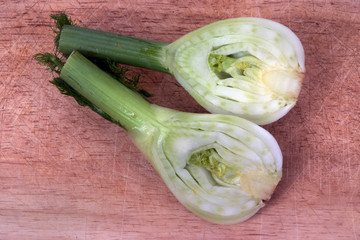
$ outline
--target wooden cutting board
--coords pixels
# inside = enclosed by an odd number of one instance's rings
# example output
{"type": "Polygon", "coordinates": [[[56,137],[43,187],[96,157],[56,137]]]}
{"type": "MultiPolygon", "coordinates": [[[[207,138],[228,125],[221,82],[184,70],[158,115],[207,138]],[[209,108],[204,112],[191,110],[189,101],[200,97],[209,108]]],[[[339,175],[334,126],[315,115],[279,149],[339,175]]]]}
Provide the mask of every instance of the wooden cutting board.
{"type": "MultiPolygon", "coordinates": [[[[124,1],[37,1],[6,1],[0,1],[0,240],[29,239],[227,239],[360,239],[360,109],[359,105],[360,83],[360,2],[348,0],[338,1],[235,1],[231,0],[203,1],[140,0],[124,1]],[[286,117],[266,127],[277,139],[284,155],[283,178],[267,206],[246,222],[228,226],[215,225],[199,219],[178,203],[149,163],[134,146],[122,129],[104,120],[87,109],[79,107],[73,99],[60,95],[55,87],[48,83],[52,75],[32,60],[33,53],[53,50],[50,14],[64,10],[79,23],[91,28],[160,41],[171,42],[186,33],[211,22],[226,18],[246,16],[269,18],[290,27],[300,38],[305,48],[307,72],[298,104],[286,117]]],[[[142,75],[142,85],[156,95],[150,101],[163,106],[190,112],[205,112],[179,85],[172,76],[147,70],[137,69],[142,75]]]]}

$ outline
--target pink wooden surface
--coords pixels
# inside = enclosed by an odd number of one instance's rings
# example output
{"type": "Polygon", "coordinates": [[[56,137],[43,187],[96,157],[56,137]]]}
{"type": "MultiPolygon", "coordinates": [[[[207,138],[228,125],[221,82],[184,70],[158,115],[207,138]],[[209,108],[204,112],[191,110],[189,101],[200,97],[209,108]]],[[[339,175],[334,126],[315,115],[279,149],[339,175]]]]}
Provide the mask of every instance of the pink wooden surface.
{"type": "MultiPolygon", "coordinates": [[[[360,239],[360,109],[359,105],[360,83],[360,1],[233,1],[229,0],[207,1],[134,0],[130,1],[70,1],[40,0],[12,1],[0,1],[0,240],[23,239],[267,239],[360,239]],[[87,109],[79,107],[71,98],[62,96],[48,81],[52,75],[34,62],[31,56],[40,51],[52,51],[52,40],[50,14],[64,9],[77,21],[92,28],[160,41],[170,42],[190,31],[217,20],[233,17],[249,16],[268,18],[287,25],[299,36],[305,48],[307,72],[298,104],[286,117],[266,127],[278,140],[284,155],[283,178],[267,206],[251,219],[241,224],[221,226],[203,221],[180,205],[145,158],[133,145],[122,129],[104,120],[87,109]]],[[[191,112],[205,112],[179,85],[170,75],[140,69],[143,85],[156,95],[151,102],[164,106],[191,112]]]]}

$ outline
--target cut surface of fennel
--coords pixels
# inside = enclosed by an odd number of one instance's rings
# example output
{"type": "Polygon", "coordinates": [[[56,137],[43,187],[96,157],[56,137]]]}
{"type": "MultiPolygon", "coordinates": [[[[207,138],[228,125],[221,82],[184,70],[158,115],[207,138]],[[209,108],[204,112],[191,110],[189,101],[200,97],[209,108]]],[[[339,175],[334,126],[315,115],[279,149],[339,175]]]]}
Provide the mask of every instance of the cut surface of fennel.
{"type": "Polygon", "coordinates": [[[295,105],[300,92],[305,70],[305,60],[303,47],[299,39],[290,29],[279,23],[270,20],[258,18],[236,18],[216,22],[205,26],[186,35],[167,46],[166,46],[163,63],[182,85],[204,108],[213,113],[219,113],[237,115],[259,124],[266,124],[274,122],[288,113],[295,105]]]}
{"type": "Polygon", "coordinates": [[[95,66],[79,53],[75,52],[68,59],[61,71],[60,77],[87,99],[107,113],[124,128],[137,146],[141,150],[157,171],[170,190],[184,206],[202,218],[214,223],[225,224],[230,224],[244,221],[256,213],[270,197],[281,178],[282,170],[282,156],[281,151],[276,141],[269,132],[254,123],[235,116],[215,114],[198,114],[181,112],[158,106],[145,101],[140,95],[128,89],[95,66]]]}
{"type": "Polygon", "coordinates": [[[61,33],[59,48],[64,54],[69,54],[74,50],[78,50],[86,55],[104,58],[109,58],[126,64],[148,68],[172,74],[177,80],[194,98],[201,105],[211,113],[216,113],[236,115],[262,125],[274,122],[284,116],[295,106],[301,87],[305,71],[305,60],[303,47],[299,39],[290,29],[279,23],[270,20],[259,18],[234,18],[220,21],[210,24],[189,33],[170,44],[151,41],[71,26],[65,26],[61,33]]]}

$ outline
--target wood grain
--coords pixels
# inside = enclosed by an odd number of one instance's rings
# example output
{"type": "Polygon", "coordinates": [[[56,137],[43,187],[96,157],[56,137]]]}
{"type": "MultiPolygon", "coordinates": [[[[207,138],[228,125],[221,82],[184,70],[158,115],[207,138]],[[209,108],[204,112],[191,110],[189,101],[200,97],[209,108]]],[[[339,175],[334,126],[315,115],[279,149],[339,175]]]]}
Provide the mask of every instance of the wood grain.
{"type": "MultiPolygon", "coordinates": [[[[122,1],[70,1],[40,0],[12,1],[0,1],[0,240],[30,239],[242,239],[360,239],[360,109],[359,104],[360,84],[360,2],[348,0],[338,1],[249,1],[142,0],[122,1]],[[179,204],[147,161],[129,140],[123,130],[107,122],[88,110],[80,107],[71,99],[60,95],[47,81],[52,75],[34,62],[31,56],[40,51],[52,51],[52,41],[50,13],[66,10],[77,21],[92,28],[160,41],[171,42],[186,33],[213,21],[233,17],[248,16],[268,18],[287,25],[299,36],[305,48],[307,74],[298,104],[286,117],[266,127],[278,140],[284,154],[284,176],[271,201],[256,215],[245,223],[228,226],[214,225],[199,219],[179,204]]],[[[183,111],[204,112],[171,76],[138,68],[142,75],[142,85],[156,94],[151,102],[183,111]]]]}

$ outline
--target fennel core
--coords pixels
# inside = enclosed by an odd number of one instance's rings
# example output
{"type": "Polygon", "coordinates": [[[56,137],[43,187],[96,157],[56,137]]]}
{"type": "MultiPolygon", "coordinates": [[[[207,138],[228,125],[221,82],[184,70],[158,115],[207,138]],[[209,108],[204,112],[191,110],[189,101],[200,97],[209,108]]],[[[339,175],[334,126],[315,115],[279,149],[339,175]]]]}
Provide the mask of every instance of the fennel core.
{"type": "Polygon", "coordinates": [[[171,74],[190,94],[201,105],[210,112],[235,115],[245,118],[258,124],[266,124],[274,122],[288,113],[295,105],[300,91],[305,70],[305,62],[304,52],[301,42],[291,30],[280,24],[266,19],[254,18],[236,18],[216,22],[205,26],[189,33],[171,43],[163,43],[68,25],[63,26],[61,30],[58,44],[61,52],[68,54],[75,50],[82,52],[86,56],[101,58],[109,58],[120,63],[147,68],[171,74]]]}
{"type": "Polygon", "coordinates": [[[245,171],[245,169],[241,167],[239,168],[233,167],[224,163],[224,159],[220,156],[214,148],[210,148],[208,149],[199,151],[192,154],[188,160],[188,164],[192,164],[207,169],[211,174],[216,183],[220,185],[225,186],[239,188],[244,192],[254,197],[261,199],[265,201],[271,198],[271,194],[272,194],[276,186],[274,183],[278,182],[280,179],[280,175],[271,173],[262,169],[255,167],[254,168],[248,167],[245,171]]]}
{"type": "MultiPolygon", "coordinates": [[[[179,112],[152,104],[145,100],[135,91],[130,90],[79,53],[74,51],[68,58],[65,64],[61,66],[59,79],[73,92],[65,91],[61,92],[74,97],[77,101],[81,95],[87,106],[93,106],[109,116],[112,121],[121,125],[129,134],[133,141],[155,168],[170,190],[183,205],[198,216],[212,222],[222,224],[230,224],[244,221],[256,213],[264,204],[264,200],[268,200],[281,177],[282,165],[282,155],[276,140],[264,129],[251,122],[234,116],[211,114],[198,114],[179,112]]],[[[45,58],[41,54],[36,57],[42,63],[49,61],[49,66],[53,65],[53,58],[45,58]]]]}

